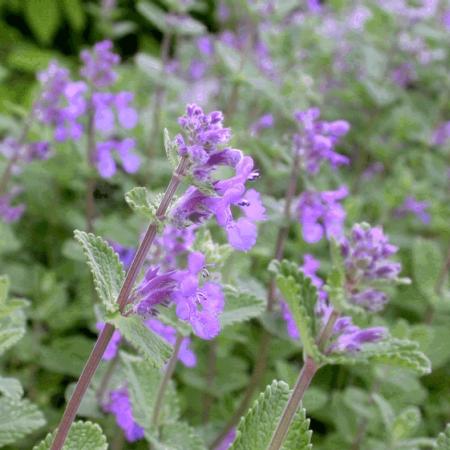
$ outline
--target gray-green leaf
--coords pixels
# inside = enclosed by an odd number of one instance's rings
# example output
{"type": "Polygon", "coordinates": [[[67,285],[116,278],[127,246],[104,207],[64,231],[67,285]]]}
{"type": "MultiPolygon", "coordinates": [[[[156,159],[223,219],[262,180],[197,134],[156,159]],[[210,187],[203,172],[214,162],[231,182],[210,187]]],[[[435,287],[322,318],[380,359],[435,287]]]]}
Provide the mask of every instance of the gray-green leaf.
{"type": "Polygon", "coordinates": [[[118,310],[118,306],[117,299],[125,277],[123,266],[118,256],[103,238],[77,230],[75,230],[74,234],[77,241],[81,244],[89,266],[93,276],[95,288],[98,294],[100,299],[108,312],[114,312],[118,310]]]}
{"type": "Polygon", "coordinates": [[[437,438],[436,443],[436,447],[434,447],[438,450],[450,450],[450,422],[446,427],[445,431],[440,433],[437,438]]]}
{"type": "Polygon", "coordinates": [[[154,194],[150,192],[144,187],[136,187],[128,191],[125,195],[125,199],[129,206],[135,211],[141,214],[145,217],[149,219],[158,223],[161,221],[161,218],[157,218],[156,215],[157,210],[161,202],[163,195],[159,193],[158,194],[154,194]]]}
{"type": "MultiPolygon", "coordinates": [[[[99,425],[91,422],[84,422],[80,421],[73,424],[70,430],[66,441],[62,450],[106,450],[108,446],[106,439],[99,425]]],[[[33,450],[50,450],[55,434],[55,432],[48,434],[44,440],[33,448],[33,450]]]]}
{"type": "Polygon", "coordinates": [[[133,315],[126,317],[118,314],[106,320],[116,327],[127,341],[138,350],[141,352],[139,353],[157,367],[162,367],[170,357],[172,349],[166,342],[150,330],[142,321],[140,317],[133,315]]]}
{"type": "Polygon", "coordinates": [[[26,435],[39,428],[45,424],[45,420],[43,415],[34,404],[25,399],[21,400],[16,400],[6,397],[0,398],[0,446],[13,443],[26,435]]]}
{"type": "Polygon", "coordinates": [[[23,395],[23,389],[21,384],[18,379],[7,377],[0,377],[0,392],[5,396],[10,398],[14,400],[20,400],[23,395]]]}

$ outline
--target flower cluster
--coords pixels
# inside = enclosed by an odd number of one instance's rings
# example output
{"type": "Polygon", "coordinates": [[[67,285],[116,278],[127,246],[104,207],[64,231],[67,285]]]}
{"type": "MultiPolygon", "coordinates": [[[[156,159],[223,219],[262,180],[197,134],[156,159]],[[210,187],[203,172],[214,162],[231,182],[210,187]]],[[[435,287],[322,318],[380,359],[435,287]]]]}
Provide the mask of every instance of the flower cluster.
{"type": "MultiPolygon", "coordinates": [[[[355,352],[360,350],[362,345],[367,343],[376,342],[384,338],[387,334],[387,330],[382,327],[373,327],[362,329],[353,324],[351,317],[347,316],[342,316],[335,323],[329,346],[324,350],[327,352],[355,352]]],[[[304,264],[300,269],[305,275],[311,279],[312,283],[318,289],[318,296],[315,312],[320,321],[323,328],[326,324],[334,308],[328,302],[327,294],[323,288],[324,282],[316,273],[320,266],[320,262],[311,255],[307,254],[304,259],[304,264]]],[[[280,302],[282,315],[286,322],[287,331],[290,337],[295,340],[300,338],[299,332],[291,313],[286,303],[283,301],[280,302]]]]}
{"type": "Polygon", "coordinates": [[[345,210],[339,202],[348,195],[348,191],[346,187],[342,186],[338,190],[332,191],[317,192],[307,191],[301,194],[298,204],[298,209],[299,219],[302,226],[302,232],[304,240],[309,243],[316,243],[325,235],[329,240],[331,237],[339,239],[343,234],[343,228],[346,215],[345,210]]]}
{"type": "Polygon", "coordinates": [[[114,154],[120,159],[123,169],[130,174],[137,171],[140,165],[139,156],[133,152],[136,143],[132,138],[119,139],[120,129],[130,130],[137,125],[138,119],[137,112],[132,106],[133,96],[131,92],[123,91],[115,93],[100,90],[111,86],[118,77],[114,69],[120,61],[119,55],[112,53],[112,41],[103,41],[96,44],[92,51],[84,50],[81,54],[81,59],[84,64],[80,71],[85,81],[72,81],[68,70],[52,62],[47,69],[38,75],[42,88],[42,94],[35,107],[36,117],[42,123],[54,127],[54,135],[56,141],[78,140],[86,133],[95,133],[95,162],[100,175],[105,178],[113,176],[117,171],[114,154]]]}
{"type": "Polygon", "coordinates": [[[320,113],[319,108],[311,108],[305,111],[295,113],[295,118],[301,126],[301,132],[294,135],[294,145],[301,158],[303,164],[305,168],[309,173],[313,174],[317,173],[323,161],[328,161],[333,168],[343,165],[349,164],[349,158],[340,154],[335,151],[335,147],[339,142],[340,138],[347,134],[350,128],[349,122],[343,120],[339,120],[331,122],[323,121],[319,121],[320,113]]]}
{"type": "Polygon", "coordinates": [[[243,154],[240,150],[223,147],[228,144],[231,137],[231,131],[223,126],[223,117],[221,112],[203,113],[201,108],[195,105],[189,105],[185,116],[178,119],[185,132],[186,138],[179,134],[176,139],[180,155],[189,157],[192,163],[192,175],[199,184],[209,186],[210,193],[201,187],[191,186],[175,206],[172,217],[174,223],[178,226],[183,226],[186,222],[199,223],[214,216],[219,226],[225,230],[230,244],[237,250],[247,251],[254,246],[257,236],[257,227],[255,223],[266,220],[265,209],[261,201],[259,193],[253,189],[246,190],[246,182],[255,180],[260,174],[254,169],[254,163],[252,158],[243,154]],[[234,170],[234,176],[227,179],[214,179],[213,174],[219,166],[227,166],[234,170]],[[235,219],[233,211],[240,212],[240,217],[235,219]]]}
{"type": "Polygon", "coordinates": [[[381,227],[371,227],[366,224],[355,224],[352,229],[349,238],[342,241],[341,250],[344,260],[346,275],[346,281],[349,300],[355,304],[371,312],[381,311],[387,300],[386,294],[373,286],[374,284],[378,285],[382,282],[391,282],[396,280],[401,270],[401,264],[389,260],[397,251],[397,247],[389,243],[388,239],[381,227]]]}
{"type": "Polygon", "coordinates": [[[421,222],[425,224],[429,224],[430,220],[430,214],[426,211],[429,207],[429,203],[425,201],[419,201],[411,196],[407,196],[402,204],[402,205],[395,209],[394,213],[396,217],[403,217],[408,214],[412,214],[416,216],[421,222]]]}
{"type": "Polygon", "coordinates": [[[128,442],[134,442],[144,437],[145,431],[141,426],[137,424],[133,416],[132,406],[127,388],[122,388],[110,392],[109,402],[102,407],[107,412],[111,413],[115,416],[117,425],[122,429],[128,442]]]}

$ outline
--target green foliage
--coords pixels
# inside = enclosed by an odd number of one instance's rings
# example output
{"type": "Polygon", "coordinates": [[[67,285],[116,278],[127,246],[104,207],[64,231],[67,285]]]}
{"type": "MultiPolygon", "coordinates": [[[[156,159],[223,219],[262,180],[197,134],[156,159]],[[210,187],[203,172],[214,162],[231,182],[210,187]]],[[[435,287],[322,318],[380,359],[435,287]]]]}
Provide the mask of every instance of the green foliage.
{"type": "Polygon", "coordinates": [[[93,276],[95,288],[100,299],[107,312],[113,313],[118,310],[118,306],[117,299],[122,285],[125,278],[125,272],[118,256],[105,240],[92,234],[76,230],[74,233],[76,239],[82,247],[93,276]]]}
{"type": "Polygon", "coordinates": [[[171,355],[171,348],[164,340],[154,333],[143,323],[141,318],[135,315],[132,315],[127,317],[117,314],[108,318],[107,321],[114,325],[131,345],[139,351],[141,355],[151,362],[155,367],[162,367],[171,355]]]}
{"type": "Polygon", "coordinates": [[[138,212],[148,219],[154,222],[160,226],[162,226],[161,222],[164,218],[160,217],[156,217],[156,213],[159,206],[161,202],[163,195],[159,193],[155,194],[150,193],[145,187],[136,187],[131,190],[125,194],[125,199],[128,204],[133,210],[138,212]]]}
{"type": "Polygon", "coordinates": [[[244,322],[253,318],[259,317],[263,312],[265,308],[265,300],[258,297],[250,292],[239,290],[231,286],[226,286],[224,290],[226,301],[224,310],[220,317],[221,326],[224,327],[237,323],[244,322]]]}
{"type": "Polygon", "coordinates": [[[326,357],[327,362],[333,364],[370,364],[375,363],[395,366],[409,369],[420,375],[424,375],[431,372],[431,365],[429,359],[420,351],[417,343],[412,341],[392,338],[384,339],[386,340],[371,344],[365,344],[360,351],[353,353],[331,354],[326,357]]]}
{"type": "Polygon", "coordinates": [[[276,279],[277,285],[288,305],[298,328],[306,354],[313,357],[316,362],[323,362],[323,357],[316,343],[318,328],[317,320],[314,310],[317,299],[317,292],[310,279],[306,277],[299,270],[297,264],[286,260],[281,262],[273,261],[270,268],[276,275],[276,279]]]}
{"type": "Polygon", "coordinates": [[[20,382],[14,378],[4,377],[0,377],[0,392],[6,397],[8,397],[13,400],[20,400],[23,395],[23,388],[20,382]]]}
{"type": "Polygon", "coordinates": [[[46,423],[43,415],[36,406],[26,399],[16,399],[8,397],[0,397],[0,446],[11,444],[37,429],[41,427],[46,423]]]}
{"type": "MultiPolygon", "coordinates": [[[[63,450],[106,450],[108,446],[106,439],[99,425],[89,422],[84,422],[78,421],[73,424],[70,430],[66,441],[63,447],[63,450]]],[[[56,433],[51,433],[39,444],[32,448],[34,450],[50,450],[55,434],[56,433]]]]}
{"type": "Polygon", "coordinates": [[[29,25],[38,39],[44,44],[49,44],[53,38],[56,31],[59,25],[60,15],[59,2],[56,0],[29,0],[24,3],[25,9],[25,16],[29,25]]]}
{"type": "Polygon", "coordinates": [[[449,450],[450,448],[450,424],[447,424],[445,431],[440,433],[439,434],[436,441],[436,446],[434,447],[438,450],[449,450]]]}
{"type": "MultiPolygon", "coordinates": [[[[229,450],[266,450],[268,446],[289,397],[290,392],[289,387],[286,383],[279,381],[273,381],[271,385],[267,386],[265,391],[261,393],[251,408],[241,420],[238,426],[236,439],[229,450]]],[[[285,450],[306,450],[311,448],[309,444],[311,433],[308,429],[309,422],[306,418],[304,410],[300,410],[297,414],[290,430],[283,448],[285,450]]]]}

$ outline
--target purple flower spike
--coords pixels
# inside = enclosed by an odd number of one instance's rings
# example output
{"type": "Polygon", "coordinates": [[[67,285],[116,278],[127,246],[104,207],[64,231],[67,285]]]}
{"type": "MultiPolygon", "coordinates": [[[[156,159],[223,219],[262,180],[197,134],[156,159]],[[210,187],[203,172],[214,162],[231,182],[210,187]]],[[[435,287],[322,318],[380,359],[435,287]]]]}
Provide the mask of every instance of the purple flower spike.
{"type": "Polygon", "coordinates": [[[144,437],[145,433],[144,429],[139,425],[136,422],[133,416],[132,408],[127,389],[123,387],[122,389],[111,391],[110,396],[109,403],[104,406],[104,411],[111,413],[115,416],[117,424],[123,431],[128,442],[134,442],[144,437]]]}
{"type": "Polygon", "coordinates": [[[294,147],[301,157],[307,171],[313,174],[317,173],[323,161],[328,161],[332,168],[349,164],[350,160],[345,156],[334,151],[335,146],[339,143],[340,138],[347,134],[350,129],[350,124],[343,120],[338,120],[333,122],[319,121],[320,111],[318,108],[311,108],[305,111],[295,113],[295,118],[301,126],[301,132],[294,135],[294,147]]]}
{"type": "Polygon", "coordinates": [[[338,239],[342,237],[343,233],[343,227],[346,214],[344,209],[339,201],[343,199],[348,195],[347,187],[343,186],[335,191],[313,192],[304,192],[300,197],[298,208],[300,222],[302,225],[302,231],[304,240],[309,243],[314,243],[320,241],[325,233],[328,239],[332,237],[338,239]]]}
{"type": "Polygon", "coordinates": [[[120,61],[120,57],[116,54],[112,52],[113,45],[111,41],[106,40],[96,44],[92,51],[86,50],[82,51],[80,57],[84,64],[80,72],[83,77],[96,88],[102,88],[110,86],[115,82],[117,75],[113,70],[114,67],[118,65],[120,61]]]}

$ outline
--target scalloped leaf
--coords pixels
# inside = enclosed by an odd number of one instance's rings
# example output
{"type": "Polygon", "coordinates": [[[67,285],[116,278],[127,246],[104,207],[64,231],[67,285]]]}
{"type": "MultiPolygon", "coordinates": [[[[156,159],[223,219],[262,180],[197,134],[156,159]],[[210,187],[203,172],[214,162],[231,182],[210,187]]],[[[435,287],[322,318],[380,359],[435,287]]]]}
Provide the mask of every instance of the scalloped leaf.
{"type": "Polygon", "coordinates": [[[448,423],[445,430],[438,435],[437,437],[436,444],[435,448],[438,450],[450,450],[450,423],[448,423]]]}
{"type": "MultiPolygon", "coordinates": [[[[133,409],[133,415],[136,421],[151,435],[155,432],[150,426],[153,412],[153,408],[162,376],[160,371],[147,361],[139,359],[121,352],[121,358],[124,362],[126,378],[128,383],[128,389],[133,409]]],[[[173,423],[177,421],[180,415],[180,409],[175,389],[171,382],[166,392],[158,423],[163,424],[173,423]]]]}
{"type": "Polygon", "coordinates": [[[107,311],[111,313],[118,311],[118,305],[117,300],[120,290],[125,278],[125,272],[119,257],[116,253],[103,238],[75,229],[74,234],[75,238],[80,244],[87,259],[87,263],[93,276],[94,281],[94,285],[99,297],[107,311]]]}
{"type": "Polygon", "coordinates": [[[163,367],[171,355],[172,349],[164,340],[154,333],[145,325],[140,317],[133,315],[127,317],[117,314],[106,319],[107,321],[114,325],[120,332],[125,339],[140,352],[140,354],[158,368],[163,367]]]}
{"type": "Polygon", "coordinates": [[[292,314],[300,334],[305,353],[310,356],[317,362],[323,361],[324,357],[320,351],[316,343],[316,339],[318,331],[318,326],[316,316],[314,311],[317,299],[317,290],[312,284],[310,279],[303,274],[298,268],[297,264],[286,260],[279,262],[273,260],[270,266],[270,270],[275,272],[277,285],[287,303],[292,314]]]}
{"type": "Polygon", "coordinates": [[[172,168],[176,168],[178,166],[180,158],[179,157],[178,151],[178,147],[175,141],[170,138],[170,136],[169,132],[166,127],[164,130],[164,146],[166,153],[167,158],[172,167],[172,168]]]}
{"type": "Polygon", "coordinates": [[[424,353],[420,351],[417,343],[413,341],[389,338],[377,343],[364,345],[359,352],[351,353],[341,353],[331,354],[326,357],[326,362],[332,364],[342,364],[346,365],[359,364],[377,363],[400,367],[412,370],[422,376],[431,372],[431,363],[424,353]]]}
{"type": "Polygon", "coordinates": [[[224,287],[224,292],[226,299],[224,310],[220,316],[220,320],[222,327],[224,327],[249,320],[260,316],[265,310],[266,301],[249,292],[244,291],[240,291],[231,286],[228,285],[224,287]]]}
{"type": "MultiPolygon", "coordinates": [[[[241,420],[238,426],[236,439],[229,450],[266,450],[269,444],[290,395],[290,390],[288,385],[281,381],[274,380],[258,398],[248,412],[241,420]]],[[[306,450],[311,448],[309,444],[312,433],[308,430],[309,422],[306,418],[304,409],[300,409],[295,418],[287,437],[283,450],[306,450]]]]}
{"type": "Polygon", "coordinates": [[[412,406],[407,408],[400,412],[400,414],[396,416],[391,426],[391,433],[393,441],[396,442],[412,437],[418,427],[420,423],[421,417],[420,411],[416,406],[412,406]]]}
{"type": "Polygon", "coordinates": [[[10,398],[14,400],[20,400],[23,395],[23,388],[19,380],[14,378],[6,377],[0,377],[0,392],[5,396],[10,398]]]}
{"type": "Polygon", "coordinates": [[[156,450],[206,450],[207,448],[203,440],[197,433],[194,428],[189,425],[185,422],[178,422],[176,423],[168,424],[162,427],[161,428],[158,442],[152,442],[156,450]]]}
{"type": "MultiPolygon", "coordinates": [[[[70,430],[66,441],[63,447],[63,450],[106,450],[108,447],[107,441],[99,425],[91,422],[86,422],[78,421],[73,424],[70,430]]],[[[44,440],[33,448],[33,450],[50,450],[56,432],[48,434],[44,440]]]]}
{"type": "Polygon", "coordinates": [[[17,400],[7,397],[2,397],[0,400],[0,446],[11,444],[37,429],[43,426],[46,422],[44,417],[37,407],[27,399],[17,400]]]}
{"type": "Polygon", "coordinates": [[[125,195],[125,199],[128,204],[130,208],[156,223],[161,226],[164,221],[160,218],[156,218],[156,213],[159,206],[163,197],[163,194],[159,193],[156,194],[149,191],[144,187],[136,187],[128,191],[125,195]]]}

